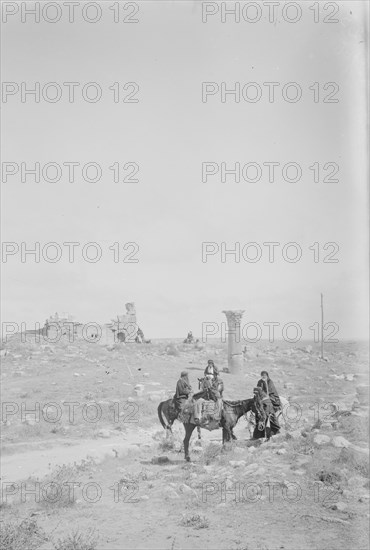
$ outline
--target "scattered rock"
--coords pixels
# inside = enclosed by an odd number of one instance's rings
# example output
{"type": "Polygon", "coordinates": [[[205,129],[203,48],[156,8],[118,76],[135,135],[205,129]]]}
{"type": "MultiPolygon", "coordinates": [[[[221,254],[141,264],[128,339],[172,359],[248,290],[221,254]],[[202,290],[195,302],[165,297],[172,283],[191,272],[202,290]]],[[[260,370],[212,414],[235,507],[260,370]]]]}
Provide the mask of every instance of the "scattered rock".
{"type": "Polygon", "coordinates": [[[340,502],[333,504],[331,507],[332,510],[345,511],[347,508],[348,507],[346,503],[342,502],[340,502]]]}
{"type": "Polygon", "coordinates": [[[367,385],[361,385],[356,388],[358,400],[359,400],[360,405],[364,405],[368,404],[369,400],[369,386],[367,385]]]}
{"type": "Polygon", "coordinates": [[[160,456],[158,457],[153,457],[151,461],[152,464],[163,464],[171,462],[167,456],[160,456]]]}
{"type": "Polygon", "coordinates": [[[97,434],[99,438],[100,437],[105,438],[109,438],[111,434],[109,430],[107,429],[100,429],[97,434]]]}
{"type": "Polygon", "coordinates": [[[185,484],[181,484],[178,489],[180,493],[192,496],[195,496],[197,499],[198,497],[196,491],[187,485],[185,484]]]}
{"type": "Polygon", "coordinates": [[[284,448],[280,448],[282,449],[278,449],[276,452],[276,454],[281,455],[286,454],[287,450],[284,448]]]}
{"type": "Polygon", "coordinates": [[[330,441],[330,437],[326,435],[322,434],[316,434],[313,440],[315,444],[322,445],[329,443],[330,441]]]}
{"type": "Polygon", "coordinates": [[[258,463],[252,463],[248,465],[245,470],[245,473],[249,473],[253,472],[253,471],[258,469],[259,466],[258,463]]]}
{"type": "Polygon", "coordinates": [[[78,373],[74,373],[73,376],[78,377],[81,375],[78,373]]]}
{"type": "Polygon", "coordinates": [[[341,436],[336,436],[332,438],[332,445],[336,447],[343,447],[347,448],[351,446],[351,443],[343,437],[341,436]]]}
{"type": "Polygon", "coordinates": [[[144,495],[140,497],[142,498],[141,499],[142,501],[149,500],[149,496],[148,495],[144,495]]]}
{"type": "Polygon", "coordinates": [[[238,461],[229,461],[229,464],[234,468],[241,467],[245,467],[246,465],[246,461],[242,460],[238,461]]]}
{"type": "Polygon", "coordinates": [[[180,499],[180,498],[176,491],[172,488],[168,487],[163,492],[163,493],[165,500],[172,500],[180,499]]]}

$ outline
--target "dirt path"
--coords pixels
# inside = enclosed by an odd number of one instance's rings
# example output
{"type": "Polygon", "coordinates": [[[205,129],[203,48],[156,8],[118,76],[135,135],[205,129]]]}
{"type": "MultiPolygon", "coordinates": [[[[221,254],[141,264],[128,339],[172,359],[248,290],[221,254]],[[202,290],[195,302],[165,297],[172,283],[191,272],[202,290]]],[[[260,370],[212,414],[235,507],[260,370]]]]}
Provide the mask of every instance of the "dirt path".
{"type": "MultiPolygon", "coordinates": [[[[51,448],[37,448],[14,454],[5,455],[1,457],[1,474],[2,481],[9,481],[14,482],[32,477],[41,477],[45,475],[58,465],[79,462],[92,456],[97,462],[109,457],[122,456],[126,455],[130,449],[138,448],[144,444],[148,444],[153,441],[152,436],[158,428],[154,427],[147,430],[133,430],[129,431],[124,435],[101,439],[93,439],[76,442],[76,440],[54,440],[50,442],[51,448]]],[[[33,446],[39,445],[39,443],[35,443],[33,446]]]]}

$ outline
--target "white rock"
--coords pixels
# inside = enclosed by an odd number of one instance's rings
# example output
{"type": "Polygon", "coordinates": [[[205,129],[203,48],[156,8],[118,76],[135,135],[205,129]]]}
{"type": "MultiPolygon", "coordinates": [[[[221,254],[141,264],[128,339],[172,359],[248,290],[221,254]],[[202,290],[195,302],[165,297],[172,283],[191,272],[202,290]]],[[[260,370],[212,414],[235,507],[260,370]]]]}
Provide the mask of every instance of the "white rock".
{"type": "Polygon", "coordinates": [[[233,468],[242,467],[246,466],[246,461],[242,460],[238,461],[229,461],[229,463],[233,468]]]}
{"type": "Polygon", "coordinates": [[[166,500],[173,500],[180,499],[179,495],[176,492],[173,488],[167,488],[166,490],[165,488],[164,495],[166,500]]]}
{"type": "Polygon", "coordinates": [[[336,447],[342,447],[347,448],[351,446],[351,443],[343,437],[341,436],[336,436],[332,438],[332,445],[336,447]]]}
{"type": "Polygon", "coordinates": [[[343,511],[347,509],[347,504],[343,502],[340,502],[333,504],[331,508],[334,510],[343,511]]]}
{"type": "Polygon", "coordinates": [[[330,437],[326,435],[322,434],[317,434],[317,436],[316,434],[313,440],[314,442],[315,443],[319,445],[323,445],[326,444],[330,442],[330,437]]]}
{"type": "Polygon", "coordinates": [[[186,494],[197,497],[196,491],[187,485],[185,484],[181,484],[178,489],[180,493],[185,494],[186,494]]]}
{"type": "Polygon", "coordinates": [[[257,470],[259,466],[257,463],[253,463],[249,464],[246,468],[245,472],[248,473],[252,472],[253,470],[257,470]]]}
{"type": "Polygon", "coordinates": [[[75,377],[79,377],[81,375],[78,373],[74,373],[74,375],[75,377]]]}
{"type": "Polygon", "coordinates": [[[277,454],[280,455],[286,454],[287,450],[284,448],[279,449],[277,450],[277,454]]]}
{"type": "Polygon", "coordinates": [[[105,429],[101,429],[100,431],[99,429],[98,435],[97,433],[98,437],[106,438],[109,438],[110,436],[111,435],[109,430],[105,429]]]}

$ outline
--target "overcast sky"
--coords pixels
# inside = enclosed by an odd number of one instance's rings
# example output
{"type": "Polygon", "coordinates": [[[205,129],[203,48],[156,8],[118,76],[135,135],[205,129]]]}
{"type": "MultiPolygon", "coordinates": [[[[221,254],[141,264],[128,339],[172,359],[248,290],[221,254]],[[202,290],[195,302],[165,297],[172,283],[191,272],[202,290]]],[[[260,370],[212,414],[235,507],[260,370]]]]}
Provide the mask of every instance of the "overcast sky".
{"type": "Polygon", "coordinates": [[[61,181],[35,183],[30,174],[22,184],[19,173],[2,182],[2,240],[19,244],[58,242],[64,251],[59,263],[35,262],[31,256],[22,264],[20,252],[3,261],[3,321],[26,322],[30,328],[56,311],[68,311],[82,321],[106,322],[125,310],[125,302],[136,302],[139,323],[147,337],[185,337],[189,329],[200,338],[203,322],[224,322],[223,309],[245,309],[244,322],[295,322],[301,324],[305,338],[313,335],[309,328],[320,317],[320,291],[325,295],[326,320],[339,324],[339,339],[368,337],[367,175],[366,171],[365,32],[365,2],[339,2],[338,24],[314,23],[310,2],[301,2],[302,19],[293,25],[283,20],[281,1],[276,23],[269,23],[267,10],[258,23],[221,21],[220,12],[203,23],[201,3],[189,1],[139,2],[138,24],[113,23],[112,2],[104,2],[101,20],[94,25],[83,20],[78,6],[75,23],[68,23],[66,11],[58,23],[22,21],[20,13],[10,17],[3,27],[2,49],[3,81],[32,84],[58,82],[64,93],[59,103],[35,102],[29,95],[22,104],[19,92],[3,103],[2,161],[20,164],[78,162],[96,162],[102,166],[102,179],[94,184],[84,181],[78,168],[74,182],[69,184],[66,167],[61,181]],[[270,162],[299,162],[303,173],[301,182],[285,182],[277,169],[274,183],[269,183],[265,171],[260,182],[221,182],[218,175],[202,183],[202,162],[257,163],[270,162]],[[219,93],[202,102],[202,82],[258,83],[264,91],[260,102],[221,102],[219,93]],[[228,248],[256,241],[264,252],[259,262],[235,261],[231,255],[224,264],[218,252],[202,263],[202,242],[226,243],[228,248]],[[113,183],[113,162],[139,164],[138,183],[113,183]],[[109,86],[119,81],[122,95],[125,82],[137,82],[139,103],[115,103],[109,86]],[[115,263],[110,245],[119,241],[124,258],[123,244],[137,242],[139,263],[115,263]],[[330,162],[339,164],[338,183],[321,181],[330,172],[320,172],[320,182],[315,184],[310,166],[330,162]],[[98,103],[83,101],[80,89],[88,82],[98,82],[104,94],[98,103]],[[103,251],[101,261],[92,264],[82,259],[81,248],[88,242],[97,242],[103,251]],[[280,89],[288,82],[297,82],[303,90],[302,100],[292,103],[283,100],[280,89]],[[302,250],[302,259],[294,264],[283,260],[282,248],[288,242],[297,242],[302,250]],[[337,82],[339,103],[324,103],[323,83],[337,82]],[[79,82],[74,103],[69,103],[64,82],[79,82]],[[337,243],[336,263],[324,263],[322,259],[335,249],[322,247],[329,242],[337,243]],[[74,263],[69,263],[65,242],[79,242],[74,263]],[[282,243],[275,250],[275,262],[269,262],[265,241],[282,243]],[[266,82],[279,82],[274,103],[269,103],[266,82]],[[320,101],[315,103],[309,87],[320,82],[320,101]],[[314,251],[308,248],[319,242],[319,263],[314,263],[314,251]]]}

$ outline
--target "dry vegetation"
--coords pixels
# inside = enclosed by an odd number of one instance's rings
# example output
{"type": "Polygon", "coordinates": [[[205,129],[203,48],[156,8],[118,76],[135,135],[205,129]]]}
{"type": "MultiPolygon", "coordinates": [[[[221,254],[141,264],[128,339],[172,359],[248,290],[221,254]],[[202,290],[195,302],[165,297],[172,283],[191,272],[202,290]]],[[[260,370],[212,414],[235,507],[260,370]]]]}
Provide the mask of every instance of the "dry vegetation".
{"type": "Polygon", "coordinates": [[[267,443],[251,441],[244,417],[240,420],[235,432],[239,440],[222,449],[220,431],[202,433],[202,444],[198,442],[194,433],[191,445],[192,463],[186,464],[180,451],[184,427],[175,422],[173,437],[168,439],[159,424],[156,410],[159,402],[172,394],[180,371],[187,367],[193,387],[210,357],[222,368],[227,364],[226,345],[219,342],[197,348],[176,342],[163,341],[145,345],[117,346],[109,348],[83,342],[47,344],[13,340],[7,344],[2,371],[3,399],[20,409],[3,421],[2,433],[4,481],[13,483],[14,494],[2,503],[2,550],[117,550],[136,548],[158,549],[225,548],[232,550],[267,550],[304,548],[308,550],[367,548],[367,527],[369,516],[368,412],[363,402],[363,390],[356,388],[367,383],[367,348],[358,344],[340,344],[327,350],[328,363],[317,361],[317,350],[307,351],[304,344],[293,348],[287,344],[250,346],[245,362],[245,373],[240,378],[224,373],[225,399],[242,399],[250,396],[261,369],[268,370],[281,394],[300,405],[302,415],[286,422],[282,433],[267,443]],[[58,422],[32,421],[32,417],[21,418],[22,402],[32,409],[35,404],[58,403],[63,413],[58,422]],[[53,484],[61,489],[58,498],[21,499],[20,481],[45,487],[53,484]],[[103,414],[98,422],[88,422],[80,412],[86,403],[99,403],[103,414]],[[101,487],[101,497],[94,502],[90,493],[82,493],[89,483],[101,487]],[[79,402],[73,423],[69,421],[65,402],[79,402]],[[333,401],[345,414],[332,417],[324,405],[333,401]],[[152,458],[165,455],[168,462],[158,463],[152,458]],[[70,483],[76,483],[76,489],[71,498],[70,483]],[[297,486],[301,492],[299,498],[293,499],[297,486]],[[122,415],[115,418],[117,402],[122,415]],[[50,465],[44,465],[46,456],[50,456],[50,465]]]}

